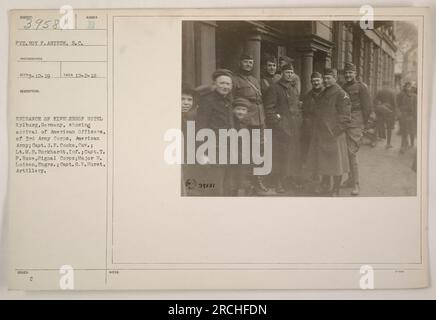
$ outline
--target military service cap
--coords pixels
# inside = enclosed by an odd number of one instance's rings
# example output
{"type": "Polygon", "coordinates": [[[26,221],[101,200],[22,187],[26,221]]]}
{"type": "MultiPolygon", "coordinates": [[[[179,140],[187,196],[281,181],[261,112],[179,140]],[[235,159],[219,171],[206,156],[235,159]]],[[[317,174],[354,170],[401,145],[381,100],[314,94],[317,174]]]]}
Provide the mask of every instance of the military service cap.
{"type": "Polygon", "coordinates": [[[281,69],[282,71],[289,70],[294,70],[294,67],[293,67],[292,63],[288,63],[284,65],[283,66],[281,69]]]}
{"type": "Polygon", "coordinates": [[[254,60],[253,55],[249,53],[245,53],[245,52],[241,54],[240,59],[241,60],[254,60]]]}
{"type": "Polygon", "coordinates": [[[247,99],[240,97],[235,99],[234,99],[232,104],[233,108],[238,107],[236,106],[241,106],[247,108],[248,110],[251,104],[247,99]]]}
{"type": "Polygon", "coordinates": [[[230,70],[226,69],[217,69],[212,75],[212,79],[215,80],[219,77],[224,75],[229,77],[231,78],[233,77],[233,73],[230,70]]]}

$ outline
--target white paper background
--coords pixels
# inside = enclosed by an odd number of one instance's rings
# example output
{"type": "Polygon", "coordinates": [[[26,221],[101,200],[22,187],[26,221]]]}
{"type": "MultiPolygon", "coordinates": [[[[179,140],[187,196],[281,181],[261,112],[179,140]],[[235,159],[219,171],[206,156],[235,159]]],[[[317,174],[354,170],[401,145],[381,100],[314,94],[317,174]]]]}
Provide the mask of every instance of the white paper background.
{"type": "MultiPolygon", "coordinates": [[[[436,298],[436,288],[431,288],[419,290],[378,291],[369,292],[349,291],[260,291],[253,292],[245,291],[223,291],[215,292],[211,291],[169,292],[160,291],[156,292],[127,292],[87,293],[81,292],[39,293],[7,292],[6,275],[7,266],[6,253],[6,231],[7,220],[4,214],[4,200],[6,195],[7,171],[6,105],[8,40],[7,10],[14,8],[49,8],[54,9],[66,4],[71,5],[75,8],[118,8],[129,7],[134,8],[173,7],[241,7],[322,6],[338,6],[337,1],[305,1],[304,3],[296,1],[169,1],[51,1],[38,1],[37,6],[35,2],[22,0],[9,1],[0,3],[1,17],[0,34],[1,38],[0,47],[1,76],[0,81],[0,194],[1,207],[0,222],[0,298],[99,298],[152,298],[175,299],[218,299],[222,298],[273,299],[328,298],[436,298]]],[[[432,1],[355,1],[349,0],[344,4],[348,7],[369,4],[381,6],[433,6],[433,12],[436,8],[432,1]]],[[[436,256],[436,247],[432,245],[436,232],[436,220],[432,215],[434,204],[434,199],[430,197],[429,218],[430,263],[436,256]]],[[[431,164],[435,157],[434,145],[435,129],[431,127],[430,150],[430,186],[429,195],[434,194],[435,180],[435,172],[431,164]]],[[[431,264],[432,275],[436,270],[435,266],[431,264]]],[[[435,117],[432,113],[432,124],[435,125],[435,117]]],[[[434,82],[432,92],[436,92],[434,82]]],[[[436,41],[433,41],[433,51],[435,45],[436,41]]],[[[431,16],[435,17],[434,11],[431,16]]]]}

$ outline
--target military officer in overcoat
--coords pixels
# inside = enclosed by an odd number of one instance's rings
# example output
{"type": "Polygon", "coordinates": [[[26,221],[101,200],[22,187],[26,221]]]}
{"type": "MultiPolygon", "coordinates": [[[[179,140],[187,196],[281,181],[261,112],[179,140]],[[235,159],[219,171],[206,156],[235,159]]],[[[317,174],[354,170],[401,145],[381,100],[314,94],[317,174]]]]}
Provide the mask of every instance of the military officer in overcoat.
{"type": "MultiPolygon", "coordinates": [[[[288,65],[294,65],[294,61],[295,60],[290,57],[286,56],[281,56],[279,59],[279,63],[275,77],[276,81],[280,80],[283,66],[288,65]]],[[[294,74],[292,84],[296,89],[298,94],[301,95],[301,80],[299,76],[295,73],[294,74]]]]}
{"type": "Polygon", "coordinates": [[[310,142],[313,129],[313,115],[318,103],[320,96],[324,89],[323,77],[321,73],[317,72],[311,73],[311,81],[312,89],[308,92],[302,97],[302,114],[303,118],[302,129],[302,135],[301,139],[302,143],[302,151],[303,161],[304,163],[307,156],[307,153],[310,142]]]}
{"type": "Polygon", "coordinates": [[[287,177],[292,177],[294,183],[298,188],[301,184],[301,148],[300,143],[302,118],[298,95],[296,87],[291,84],[294,80],[293,66],[289,64],[282,67],[282,75],[280,80],[272,85],[266,93],[264,100],[267,123],[267,126],[272,129],[272,133],[273,139],[272,143],[273,155],[273,164],[272,171],[276,187],[276,192],[280,193],[284,193],[283,180],[287,177]]]}
{"type": "Polygon", "coordinates": [[[339,193],[342,176],[350,171],[346,137],[345,133],[351,122],[351,103],[349,98],[345,91],[336,83],[336,76],[334,70],[326,69],[324,76],[325,88],[319,95],[314,98],[314,102],[313,109],[311,113],[312,121],[312,133],[307,158],[307,165],[309,170],[323,176],[323,182],[333,176],[333,189],[329,190],[332,196],[339,196],[339,193]]]}
{"type": "Polygon", "coordinates": [[[367,86],[356,80],[356,66],[351,63],[345,63],[344,73],[345,81],[343,88],[350,98],[351,102],[351,122],[349,127],[347,130],[347,137],[348,153],[350,164],[350,172],[348,180],[344,184],[345,187],[352,187],[351,195],[357,196],[360,192],[358,163],[357,154],[359,150],[364,128],[370,117],[375,119],[375,114],[373,110],[370,94],[367,86]]]}

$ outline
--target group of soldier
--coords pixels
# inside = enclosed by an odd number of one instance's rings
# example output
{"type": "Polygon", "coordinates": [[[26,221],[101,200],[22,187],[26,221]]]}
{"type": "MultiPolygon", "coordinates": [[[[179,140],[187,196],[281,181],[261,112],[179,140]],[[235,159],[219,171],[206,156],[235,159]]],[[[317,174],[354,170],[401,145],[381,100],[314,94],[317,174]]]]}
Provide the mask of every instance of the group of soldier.
{"type": "Polygon", "coordinates": [[[416,129],[416,96],[410,83],[406,83],[402,92],[397,96],[386,86],[372,100],[367,85],[360,81],[354,64],[346,63],[344,67],[344,83],[339,86],[337,69],[326,69],[323,73],[313,72],[310,77],[312,89],[302,95],[300,77],[295,73],[292,59],[283,56],[278,62],[274,56],[265,56],[260,82],[253,74],[254,62],[253,56],[245,53],[240,56],[239,69],[235,72],[225,69],[217,69],[212,76],[213,84],[193,89],[183,86],[182,93],[182,121],[195,120],[197,129],[208,128],[214,130],[235,128],[260,129],[272,129],[272,173],[268,176],[254,176],[247,166],[221,166],[218,174],[222,182],[222,187],[218,195],[272,195],[283,194],[292,189],[297,193],[310,185],[311,193],[318,195],[339,196],[341,188],[348,188],[351,195],[357,196],[360,192],[358,153],[364,135],[368,134],[373,145],[379,136],[387,139],[386,148],[391,148],[391,137],[396,118],[399,119],[402,142],[400,152],[404,152],[413,143],[416,129]],[[346,174],[347,180],[342,182],[346,174]]]}

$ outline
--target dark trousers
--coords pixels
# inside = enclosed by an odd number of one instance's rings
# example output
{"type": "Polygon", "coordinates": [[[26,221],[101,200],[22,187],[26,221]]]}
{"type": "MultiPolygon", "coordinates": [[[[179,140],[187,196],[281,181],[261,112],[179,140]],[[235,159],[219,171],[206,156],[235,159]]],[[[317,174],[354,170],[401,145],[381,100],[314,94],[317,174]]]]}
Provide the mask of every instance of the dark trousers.
{"type": "Polygon", "coordinates": [[[410,145],[411,146],[414,146],[416,127],[416,121],[412,118],[404,118],[400,120],[401,144],[401,148],[406,148],[410,145]],[[410,139],[410,144],[409,143],[409,137],[410,139]]]}

